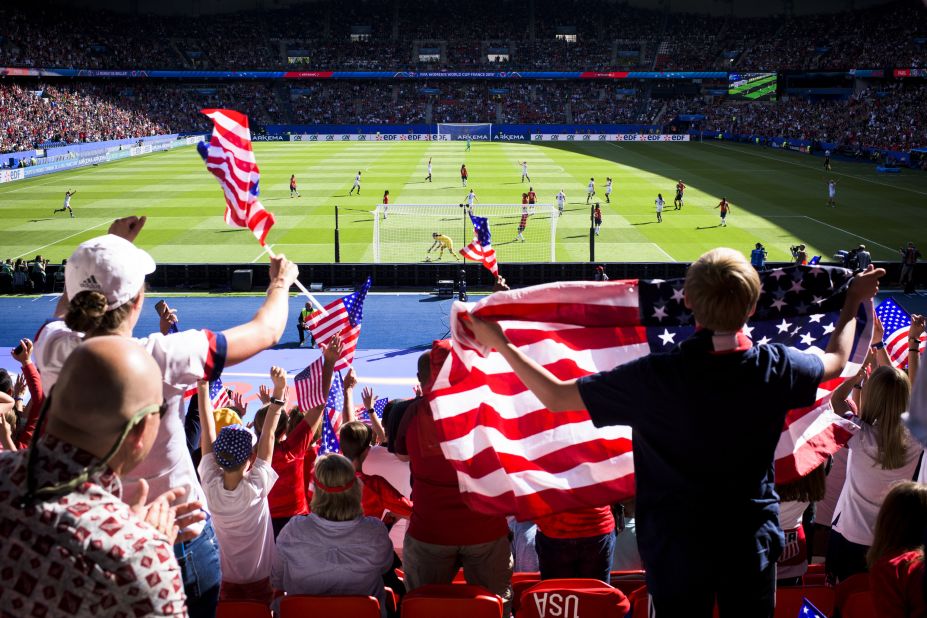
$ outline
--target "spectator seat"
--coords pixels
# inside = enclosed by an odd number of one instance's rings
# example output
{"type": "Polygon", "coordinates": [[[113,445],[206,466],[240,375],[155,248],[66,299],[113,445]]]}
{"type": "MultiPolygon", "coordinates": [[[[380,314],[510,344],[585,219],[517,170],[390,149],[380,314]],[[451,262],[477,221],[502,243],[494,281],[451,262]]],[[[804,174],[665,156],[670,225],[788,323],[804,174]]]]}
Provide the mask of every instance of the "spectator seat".
{"type": "Polygon", "coordinates": [[[272,618],[272,614],[268,606],[258,602],[242,601],[220,601],[217,607],[216,618],[272,618]]]}
{"type": "Polygon", "coordinates": [[[401,614],[404,618],[501,618],[503,609],[503,600],[483,587],[466,584],[432,584],[418,588],[407,593],[402,601],[401,614]]]}
{"type": "Polygon", "coordinates": [[[281,599],[280,607],[281,609],[280,618],[302,618],[310,616],[350,616],[354,618],[380,618],[380,609],[378,600],[372,596],[333,596],[299,595],[287,595],[281,599]]]}
{"type": "Polygon", "coordinates": [[[569,578],[571,579],[550,579],[541,581],[522,593],[519,618],[542,618],[547,615],[561,615],[576,618],[624,618],[630,608],[630,602],[623,592],[597,579],[569,578]]]}
{"type": "Polygon", "coordinates": [[[839,583],[835,589],[835,606],[842,618],[857,618],[876,615],[870,591],[869,573],[859,573],[851,576],[839,583]]]}

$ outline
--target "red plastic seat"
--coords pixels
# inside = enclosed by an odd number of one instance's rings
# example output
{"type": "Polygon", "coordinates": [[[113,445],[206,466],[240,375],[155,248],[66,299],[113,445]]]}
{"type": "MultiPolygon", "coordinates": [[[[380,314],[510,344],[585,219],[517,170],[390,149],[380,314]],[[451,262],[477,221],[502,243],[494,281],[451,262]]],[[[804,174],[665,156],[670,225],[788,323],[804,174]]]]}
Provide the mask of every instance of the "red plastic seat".
{"type": "Polygon", "coordinates": [[[835,606],[835,597],[833,588],[822,586],[798,586],[794,587],[785,587],[777,589],[776,598],[775,618],[794,618],[799,615],[804,598],[808,599],[816,608],[826,615],[831,615],[835,606]]]}
{"type": "Polygon", "coordinates": [[[577,579],[552,579],[541,581],[521,594],[519,618],[542,618],[546,616],[570,616],[576,618],[624,618],[632,605],[624,593],[604,582],[594,579],[577,579]]]}
{"type": "MultiPolygon", "coordinates": [[[[864,609],[872,604],[872,600],[869,594],[870,586],[869,573],[858,573],[847,578],[838,584],[835,589],[835,605],[841,616],[845,616],[847,610],[854,611],[847,606],[852,605],[856,606],[857,613],[860,605],[864,609]]],[[[861,616],[866,614],[856,613],[855,616],[861,616]]]]}
{"type": "Polygon", "coordinates": [[[840,610],[840,616],[843,618],[869,618],[878,615],[875,609],[874,602],[871,592],[867,591],[862,591],[853,593],[848,596],[840,610]]]}
{"type": "Polygon", "coordinates": [[[503,609],[503,600],[483,587],[465,584],[433,584],[420,587],[407,593],[402,601],[401,612],[403,618],[432,618],[438,616],[442,618],[501,618],[503,609]]]}
{"type": "Polygon", "coordinates": [[[625,571],[611,571],[610,576],[610,582],[612,586],[622,591],[626,595],[630,595],[632,592],[645,585],[645,571],[641,570],[629,570],[625,571]]]}
{"type": "Polygon", "coordinates": [[[272,614],[270,608],[266,605],[258,602],[242,601],[220,601],[217,607],[216,618],[271,618],[272,614]]]}
{"type": "Polygon", "coordinates": [[[541,581],[539,573],[514,573],[512,579],[512,613],[517,614],[520,608],[520,602],[522,594],[528,589],[541,581]]]}
{"type": "Polygon", "coordinates": [[[380,618],[380,608],[378,600],[371,596],[326,596],[304,595],[287,595],[280,600],[281,618],[303,618],[307,616],[350,616],[354,618],[380,618]]]}

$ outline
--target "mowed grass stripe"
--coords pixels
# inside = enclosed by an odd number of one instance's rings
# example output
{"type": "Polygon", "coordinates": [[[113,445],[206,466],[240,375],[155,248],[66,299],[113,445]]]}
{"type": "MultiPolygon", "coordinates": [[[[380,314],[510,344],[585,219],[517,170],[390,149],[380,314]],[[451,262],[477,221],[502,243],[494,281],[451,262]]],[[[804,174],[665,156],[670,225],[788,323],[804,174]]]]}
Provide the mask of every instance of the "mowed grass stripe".
{"type": "MultiPolygon", "coordinates": [[[[913,239],[912,230],[926,229],[927,217],[917,196],[927,193],[927,176],[911,170],[890,178],[876,175],[873,166],[835,161],[833,173],[824,173],[819,159],[796,153],[723,143],[605,144],[475,143],[468,153],[463,142],[341,143],[259,143],[254,146],[262,170],[261,199],[278,220],[268,239],[297,261],[333,262],[334,206],[339,206],[343,261],[364,262],[372,260],[373,211],[388,188],[392,203],[461,203],[471,186],[482,203],[517,203],[531,184],[542,203],[554,203],[554,195],[563,187],[568,197],[564,216],[558,219],[557,256],[560,261],[586,261],[589,256],[589,208],[585,202],[588,179],[594,176],[605,219],[595,255],[598,261],[647,261],[690,260],[712,247],[726,244],[746,252],[758,241],[767,246],[772,260],[786,260],[789,245],[804,241],[813,253],[825,256],[867,240],[875,259],[896,259],[893,248],[913,239]],[[826,181],[831,177],[838,178],[838,209],[826,208],[826,181]],[[725,196],[733,206],[727,228],[718,227],[717,202],[725,196]],[[688,185],[683,210],[672,210],[675,183],[680,178],[688,185]],[[653,201],[660,192],[668,204],[661,223],[656,223],[653,201]],[[362,195],[347,196],[357,170],[362,170],[362,195]],[[289,199],[289,174],[296,174],[301,198],[289,199]],[[611,205],[604,202],[605,176],[615,179],[611,205]],[[519,161],[528,160],[531,183],[522,183],[519,161]],[[466,162],[470,187],[461,187],[459,169],[466,162]],[[427,157],[433,158],[433,182],[425,183],[427,157]]],[[[38,251],[56,261],[68,256],[78,243],[101,232],[109,220],[130,214],[146,214],[150,221],[138,242],[162,262],[251,262],[262,251],[248,232],[227,227],[221,217],[225,207],[221,191],[192,147],[0,186],[0,229],[4,234],[2,258],[38,251]],[[78,190],[72,201],[78,218],[51,212],[61,206],[65,189],[78,190]]],[[[426,248],[431,239],[410,231],[409,243],[426,248]]],[[[495,241],[508,242],[513,230],[501,225],[495,241]]],[[[530,223],[525,237],[532,242],[530,223]]]]}

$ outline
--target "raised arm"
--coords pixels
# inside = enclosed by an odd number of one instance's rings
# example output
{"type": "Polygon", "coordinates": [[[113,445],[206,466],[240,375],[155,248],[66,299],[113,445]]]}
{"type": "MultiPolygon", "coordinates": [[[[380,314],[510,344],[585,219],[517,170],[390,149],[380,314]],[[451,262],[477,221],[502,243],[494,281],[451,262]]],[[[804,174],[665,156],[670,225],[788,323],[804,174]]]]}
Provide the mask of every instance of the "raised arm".
{"type": "Polygon", "coordinates": [[[496,323],[478,318],[470,314],[463,314],[460,318],[465,320],[477,341],[484,345],[498,350],[521,380],[538,398],[547,409],[554,412],[586,409],[575,380],[561,380],[523,353],[508,341],[500,326],[496,323]]]}
{"type": "Polygon", "coordinates": [[[356,373],[353,367],[351,367],[343,380],[343,397],[342,424],[355,420],[354,413],[353,390],[357,383],[356,373]]]}
{"type": "Polygon", "coordinates": [[[823,358],[824,370],[823,381],[831,380],[840,376],[849,359],[852,349],[856,326],[856,315],[860,305],[864,301],[872,298],[878,291],[880,278],[885,275],[885,270],[880,268],[876,269],[871,264],[867,270],[857,275],[852,282],[847,293],[844,305],[840,313],[823,358]]]}
{"type": "Polygon", "coordinates": [[[884,345],[884,328],[878,316],[873,311],[873,322],[874,326],[871,347],[871,354],[876,362],[876,366],[891,365],[891,361],[884,345]]]}
{"type": "Polygon", "coordinates": [[[226,366],[237,364],[274,345],[278,342],[286,326],[288,310],[289,289],[298,276],[298,268],[281,254],[271,259],[270,272],[271,282],[264,302],[250,321],[223,332],[227,343],[226,366]]]}
{"type": "Polygon", "coordinates": [[[374,411],[374,408],[377,397],[375,395],[373,390],[368,386],[363,389],[362,394],[363,402],[371,421],[371,426],[375,435],[377,442],[382,444],[387,442],[386,434],[381,422],[374,411]]]}
{"type": "Polygon", "coordinates": [[[267,410],[257,448],[257,458],[269,462],[273,456],[275,440],[275,432],[279,418],[284,406],[287,395],[286,372],[281,367],[273,366],[270,372],[271,379],[273,383],[273,391],[271,400],[267,410]]]}
{"type": "Polygon", "coordinates": [[[199,380],[197,383],[198,407],[200,422],[200,445],[202,454],[205,455],[213,452],[213,448],[216,438],[215,420],[209,390],[209,383],[205,380],[199,380]]]}
{"type": "Polygon", "coordinates": [[[925,330],[925,317],[921,315],[912,315],[912,323],[909,332],[909,336],[906,345],[908,345],[908,375],[911,383],[913,386],[919,368],[920,354],[919,350],[920,338],[923,334],[925,330]]]}

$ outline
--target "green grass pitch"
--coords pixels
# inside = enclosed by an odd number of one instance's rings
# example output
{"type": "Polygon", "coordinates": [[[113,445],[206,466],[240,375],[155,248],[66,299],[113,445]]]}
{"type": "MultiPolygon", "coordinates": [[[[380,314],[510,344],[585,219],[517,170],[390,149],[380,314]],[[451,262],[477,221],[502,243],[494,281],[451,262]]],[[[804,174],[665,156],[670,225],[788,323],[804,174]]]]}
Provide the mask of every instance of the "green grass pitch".
{"type": "MultiPolygon", "coordinates": [[[[833,172],[823,172],[821,159],[796,153],[725,143],[580,143],[543,145],[523,143],[475,143],[468,153],[463,142],[346,142],[338,143],[257,143],[254,150],[262,170],[261,201],[278,219],[267,240],[278,251],[299,262],[333,262],[334,205],[340,206],[341,257],[344,262],[372,262],[373,210],[388,188],[393,203],[460,203],[468,191],[460,184],[459,167],[466,162],[472,187],[482,203],[519,203],[523,190],[519,161],[528,160],[531,183],[543,203],[554,203],[554,195],[563,187],[569,199],[557,229],[557,261],[588,261],[589,212],[585,202],[588,179],[595,177],[605,221],[595,249],[598,262],[690,261],[712,247],[729,246],[748,252],[759,241],[768,248],[770,260],[788,260],[790,245],[805,242],[813,255],[831,256],[835,250],[865,243],[876,259],[897,259],[897,248],[927,228],[927,174],[907,170],[897,175],[877,175],[873,165],[835,162],[833,172]],[[688,185],[683,210],[673,211],[674,185],[679,178],[688,185]],[[831,176],[838,181],[838,208],[826,208],[826,182],[831,176]],[[733,205],[727,227],[719,227],[717,204],[723,195],[733,205]],[[659,192],[668,204],[658,225],[653,202],[659,192]],[[347,196],[357,170],[362,172],[362,195],[347,196]],[[301,198],[289,199],[289,174],[297,175],[301,198]],[[605,176],[615,179],[611,205],[604,202],[605,176]],[[424,183],[427,158],[433,157],[434,182],[424,183]]],[[[192,147],[0,186],[1,258],[42,254],[56,262],[67,256],[79,242],[102,233],[113,218],[131,214],[148,215],[148,223],[138,242],[163,263],[251,262],[266,259],[249,231],[230,228],[223,221],[224,202],[218,185],[192,147]],[[72,201],[77,218],[52,214],[68,188],[78,191],[72,201]]],[[[410,232],[408,242],[425,251],[432,241],[410,232]]]]}

